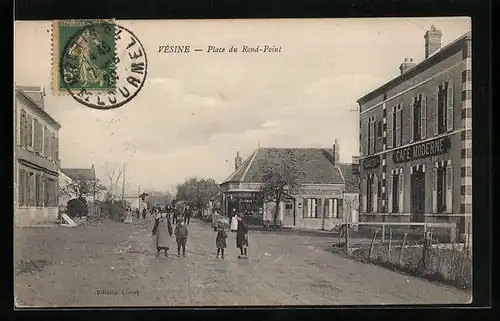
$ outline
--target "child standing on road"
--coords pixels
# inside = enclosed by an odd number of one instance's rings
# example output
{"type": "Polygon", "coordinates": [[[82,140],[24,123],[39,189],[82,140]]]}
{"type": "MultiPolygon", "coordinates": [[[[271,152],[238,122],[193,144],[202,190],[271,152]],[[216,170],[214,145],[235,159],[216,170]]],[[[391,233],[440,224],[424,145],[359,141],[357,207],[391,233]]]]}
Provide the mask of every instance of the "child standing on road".
{"type": "Polygon", "coordinates": [[[224,229],[222,222],[219,222],[218,225],[216,240],[217,254],[216,258],[219,258],[219,254],[221,254],[221,258],[224,258],[224,250],[227,246],[226,242],[227,236],[227,234],[224,229]]]}
{"type": "Polygon", "coordinates": [[[186,246],[188,235],[188,230],[186,226],[184,225],[184,221],[180,220],[177,225],[175,231],[177,246],[177,256],[180,257],[180,251],[182,247],[183,257],[187,256],[186,255],[186,246]]]}

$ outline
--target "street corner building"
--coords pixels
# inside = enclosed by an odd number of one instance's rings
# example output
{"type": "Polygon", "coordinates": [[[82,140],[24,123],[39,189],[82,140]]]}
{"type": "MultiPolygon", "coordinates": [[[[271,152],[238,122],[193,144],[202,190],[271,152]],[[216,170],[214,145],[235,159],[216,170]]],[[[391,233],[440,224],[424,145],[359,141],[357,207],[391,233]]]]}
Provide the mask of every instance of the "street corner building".
{"type": "Polygon", "coordinates": [[[42,87],[15,86],[15,103],[14,107],[15,113],[14,139],[15,145],[14,155],[15,159],[14,168],[14,182],[15,226],[27,226],[54,222],[58,217],[58,193],[59,189],[58,178],[60,165],[58,145],[58,132],[61,126],[44,108],[44,99],[45,93],[42,87]]]}
{"type": "Polygon", "coordinates": [[[358,208],[359,184],[356,164],[339,163],[339,144],[335,142],[332,149],[312,148],[259,148],[243,161],[238,152],[235,161],[235,171],[220,185],[222,194],[221,205],[222,214],[228,214],[235,208],[242,212],[257,215],[272,221],[276,206],[273,202],[265,203],[259,192],[264,180],[264,168],[270,164],[278,164],[286,161],[287,157],[293,156],[299,174],[297,181],[299,187],[297,192],[280,203],[279,218],[283,226],[304,229],[327,230],[344,221],[358,221],[358,208]]]}
{"type": "Polygon", "coordinates": [[[471,32],[466,34],[445,47],[441,48],[442,32],[433,25],[425,34],[425,59],[417,64],[410,58],[406,58],[400,66],[400,75],[358,100],[360,115],[360,221],[371,222],[409,222],[456,223],[461,237],[471,236],[472,226],[472,138],[471,32]]]}

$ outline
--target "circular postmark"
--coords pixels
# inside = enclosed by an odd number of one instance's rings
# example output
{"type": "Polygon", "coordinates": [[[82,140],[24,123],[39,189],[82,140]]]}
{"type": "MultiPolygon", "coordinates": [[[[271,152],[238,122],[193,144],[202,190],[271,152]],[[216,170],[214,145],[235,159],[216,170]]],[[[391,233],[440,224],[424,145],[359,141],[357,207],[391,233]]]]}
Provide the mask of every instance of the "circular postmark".
{"type": "Polygon", "coordinates": [[[108,21],[104,21],[85,26],[79,29],[64,46],[61,57],[59,69],[61,81],[64,87],[75,100],[86,106],[97,109],[111,109],[120,107],[132,100],[143,87],[147,74],[147,57],[144,47],[137,37],[128,29],[108,21]]]}

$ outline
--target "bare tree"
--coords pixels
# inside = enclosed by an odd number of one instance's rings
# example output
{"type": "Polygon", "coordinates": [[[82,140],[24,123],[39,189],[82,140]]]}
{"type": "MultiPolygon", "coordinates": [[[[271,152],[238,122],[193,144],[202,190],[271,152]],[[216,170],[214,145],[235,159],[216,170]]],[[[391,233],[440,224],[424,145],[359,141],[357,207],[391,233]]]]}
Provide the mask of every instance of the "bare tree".
{"type": "Polygon", "coordinates": [[[85,196],[91,195],[95,192],[97,192],[97,188],[100,186],[98,180],[88,179],[82,176],[75,179],[71,179],[68,183],[60,187],[60,194],[66,196],[73,198],[81,198],[85,196]]]}
{"type": "Polygon", "coordinates": [[[298,180],[303,173],[297,166],[297,161],[291,151],[287,151],[278,157],[267,157],[268,162],[261,167],[263,184],[260,188],[260,192],[265,202],[272,202],[276,204],[273,220],[275,226],[279,212],[279,204],[288,197],[292,197],[300,192],[301,186],[298,181],[298,180]]]}
{"type": "Polygon", "coordinates": [[[118,167],[114,164],[106,164],[104,168],[104,170],[105,174],[108,179],[108,193],[106,198],[113,199],[115,196],[115,192],[116,186],[118,186],[121,176],[122,178],[123,173],[123,169],[119,167],[118,167]]]}

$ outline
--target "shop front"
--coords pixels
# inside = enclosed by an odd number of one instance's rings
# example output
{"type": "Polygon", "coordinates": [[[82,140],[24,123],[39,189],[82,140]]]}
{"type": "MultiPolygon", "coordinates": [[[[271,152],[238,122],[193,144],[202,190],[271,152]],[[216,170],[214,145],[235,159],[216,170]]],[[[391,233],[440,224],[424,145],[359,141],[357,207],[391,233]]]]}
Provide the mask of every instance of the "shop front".
{"type": "Polygon", "coordinates": [[[388,207],[389,213],[399,213],[406,216],[410,222],[456,222],[462,233],[463,227],[463,216],[460,212],[460,162],[461,158],[460,151],[456,146],[460,146],[460,134],[456,135],[446,135],[441,137],[398,149],[392,152],[392,157],[387,157],[388,173],[388,207]]]}

